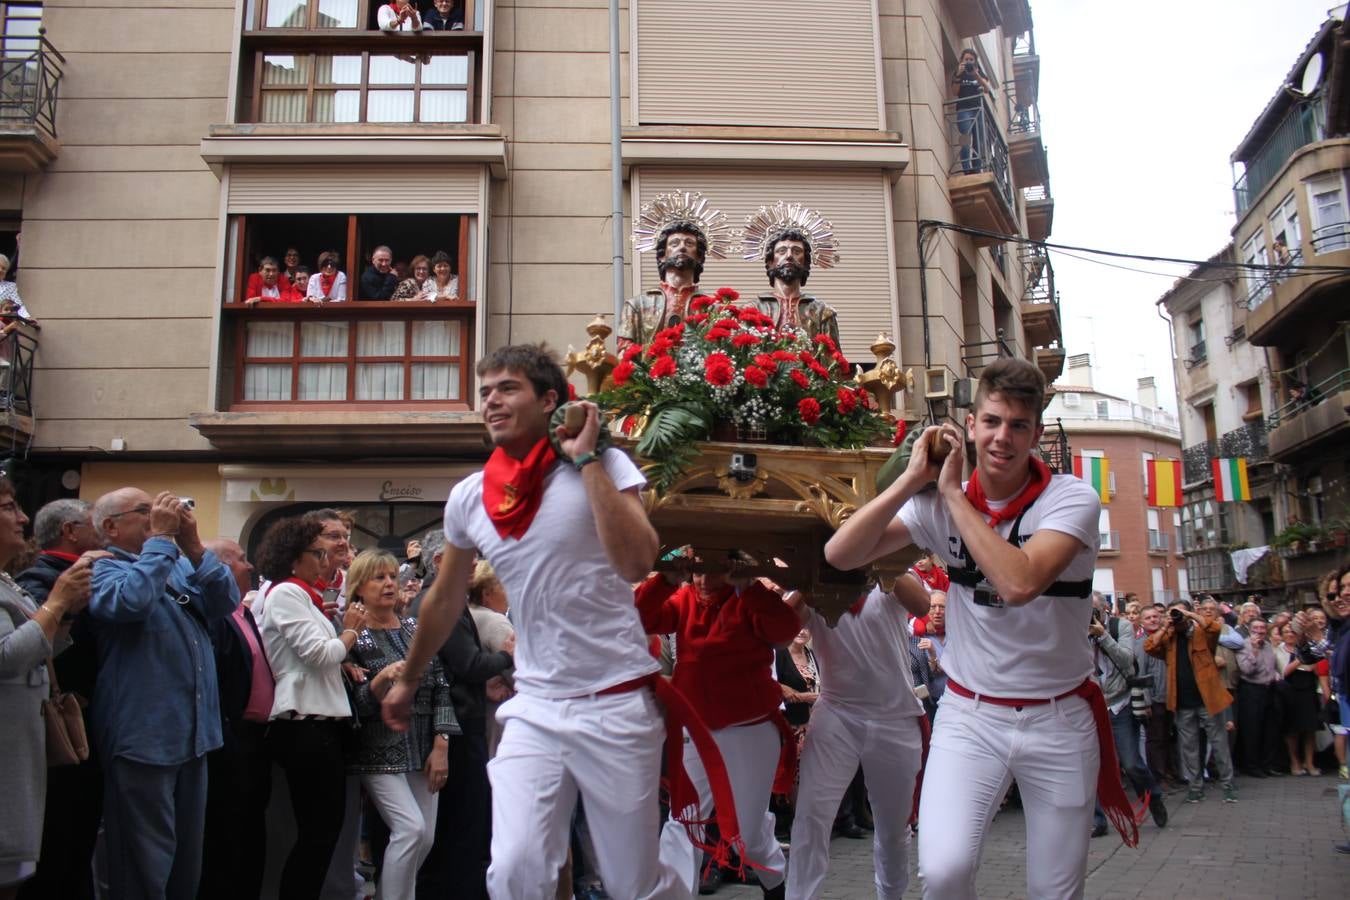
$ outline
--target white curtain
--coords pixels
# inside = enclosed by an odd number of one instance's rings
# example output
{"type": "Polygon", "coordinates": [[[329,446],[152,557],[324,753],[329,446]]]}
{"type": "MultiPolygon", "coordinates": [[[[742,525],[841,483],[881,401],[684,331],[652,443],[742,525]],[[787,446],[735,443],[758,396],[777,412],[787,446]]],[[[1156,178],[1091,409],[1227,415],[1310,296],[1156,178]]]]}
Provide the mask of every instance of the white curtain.
{"type": "Polygon", "coordinates": [[[436,363],[413,363],[411,367],[411,400],[442,400],[459,398],[459,371],[457,365],[436,363]]]}
{"type": "MultiPolygon", "coordinates": [[[[357,364],[356,377],[356,400],[402,400],[404,391],[403,378],[403,366],[402,362],[364,363],[357,364]]],[[[357,357],[403,357],[405,344],[405,324],[400,321],[359,322],[357,334],[357,357]]]]}
{"type": "MultiPolygon", "coordinates": [[[[347,365],[343,363],[305,364],[300,366],[299,379],[299,401],[346,400],[347,365]]],[[[349,353],[349,325],[343,322],[307,322],[301,324],[300,341],[300,357],[335,357],[346,358],[349,353]]]]}
{"type": "Polygon", "coordinates": [[[404,340],[405,330],[404,323],[400,321],[374,321],[358,323],[356,355],[360,357],[402,357],[404,352],[404,340]]]}
{"type": "Polygon", "coordinates": [[[290,358],[293,353],[294,324],[286,322],[249,322],[246,327],[246,341],[245,354],[246,358],[290,358]]]}
{"type": "Polygon", "coordinates": [[[421,104],[419,114],[419,122],[464,122],[467,118],[467,95],[465,91],[436,91],[424,89],[421,94],[421,104]]]}
{"type": "Polygon", "coordinates": [[[417,357],[458,356],[460,351],[460,323],[452,321],[422,321],[413,323],[412,336],[412,356],[417,357]]]}
{"type": "Polygon", "coordinates": [[[289,401],[291,397],[291,366],[286,364],[248,364],[244,368],[243,401],[289,401]]]}
{"type": "Polygon", "coordinates": [[[373,123],[379,122],[408,123],[413,121],[414,98],[412,90],[370,90],[367,96],[367,112],[366,121],[373,123]]]}

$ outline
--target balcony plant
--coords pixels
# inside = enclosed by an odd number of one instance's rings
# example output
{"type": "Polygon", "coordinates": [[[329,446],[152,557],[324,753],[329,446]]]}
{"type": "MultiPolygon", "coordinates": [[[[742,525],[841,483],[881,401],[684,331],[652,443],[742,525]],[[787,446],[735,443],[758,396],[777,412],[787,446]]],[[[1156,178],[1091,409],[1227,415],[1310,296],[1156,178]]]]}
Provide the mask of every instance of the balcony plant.
{"type": "Polygon", "coordinates": [[[780,329],[756,308],[737,306],[738,293],[724,286],[712,297],[695,297],[684,321],[658,332],[649,344],[628,346],[612,374],[613,387],[595,397],[596,402],[642,427],[635,451],[655,464],[650,473],[658,492],[670,490],[698,453],[694,442],[711,438],[839,448],[863,447],[893,430],[867,391],[845,380],[850,366],[833,340],[825,334],[810,340],[795,329],[780,329]]]}
{"type": "Polygon", "coordinates": [[[1314,526],[1301,522],[1293,522],[1277,534],[1272,541],[1272,545],[1280,550],[1282,556],[1293,556],[1302,554],[1309,543],[1318,538],[1320,530],[1314,526]]]}

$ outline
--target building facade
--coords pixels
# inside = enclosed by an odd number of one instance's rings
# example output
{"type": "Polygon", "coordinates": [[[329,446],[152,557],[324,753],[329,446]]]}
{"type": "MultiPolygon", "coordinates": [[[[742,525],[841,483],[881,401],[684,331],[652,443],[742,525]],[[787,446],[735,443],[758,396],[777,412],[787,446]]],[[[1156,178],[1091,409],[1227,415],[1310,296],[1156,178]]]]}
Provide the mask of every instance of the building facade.
{"type": "Polygon", "coordinates": [[[1103,503],[1099,521],[1100,547],[1093,589],[1117,598],[1136,593],[1141,601],[1170,603],[1188,596],[1191,588],[1181,542],[1181,510],[1148,507],[1147,461],[1180,458],[1180,431],[1175,416],[1159,407],[1152,377],[1140,379],[1138,401],[1134,402],[1094,389],[1091,362],[1087,354],[1069,356],[1068,369],[1044,412],[1044,421],[1061,425],[1075,456],[1108,460],[1108,501],[1103,503]]]}
{"type": "MultiPolygon", "coordinates": [[[[30,504],[74,492],[89,498],[124,483],[194,495],[204,527],[247,540],[276,515],[335,502],[357,510],[357,544],[398,543],[435,525],[448,487],[486,458],[472,370],[485,351],[509,342],[585,343],[588,320],[613,311],[608,13],[604,0],[466,0],[463,31],[381,34],[374,0],[141,0],[108,8],[55,0],[42,4],[6,4],[6,62],[20,62],[21,83],[6,86],[0,141],[0,251],[22,239],[17,283],[41,330],[24,329],[6,433],[27,474],[30,504]],[[313,273],[320,252],[336,251],[352,294],[344,304],[245,304],[245,283],[266,255],[282,260],[292,248],[313,273]],[[401,261],[445,251],[459,280],[459,301],[392,303],[360,299],[359,277],[380,244],[401,261]]],[[[966,378],[993,355],[1023,355],[1054,377],[1063,368],[1058,300],[1044,251],[980,234],[932,231],[919,258],[918,222],[931,219],[1001,234],[1047,237],[1054,213],[1036,98],[1039,63],[1025,0],[841,0],[828,6],[789,0],[770,15],[752,3],[631,0],[620,8],[624,219],[666,190],[700,191],[734,222],[779,199],[808,204],[831,220],[843,251],[839,267],[812,274],[810,288],[839,311],[845,353],[863,361],[879,331],[894,337],[901,366],[966,378]],[[994,88],[972,114],[958,116],[951,83],[962,49],[972,49],[994,88]],[[962,166],[967,144],[982,163],[962,166]]],[[[702,284],[754,292],[766,284],[759,262],[709,260],[702,284]]],[[[654,259],[628,250],[623,263],[628,294],[655,283],[654,259]]],[[[910,419],[929,413],[922,390],[905,398],[910,419]]]]}

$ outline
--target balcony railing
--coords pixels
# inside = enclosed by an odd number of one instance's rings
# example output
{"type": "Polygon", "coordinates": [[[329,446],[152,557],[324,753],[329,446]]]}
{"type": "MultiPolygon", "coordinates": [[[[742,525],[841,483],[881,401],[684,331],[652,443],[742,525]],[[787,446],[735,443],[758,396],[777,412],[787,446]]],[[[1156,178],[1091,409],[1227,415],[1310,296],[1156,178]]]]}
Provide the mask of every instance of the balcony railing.
{"type": "Polygon", "coordinates": [[[32,406],[32,385],[35,355],[38,348],[37,326],[24,323],[0,340],[0,419],[9,419],[13,416],[31,417],[33,413],[32,406]]]}
{"type": "Polygon", "coordinates": [[[954,176],[991,173],[1003,199],[1010,209],[1013,204],[1012,184],[1009,175],[1008,149],[986,97],[953,100],[945,104],[945,110],[953,156],[949,174],[954,176]]]}
{"type": "Polygon", "coordinates": [[[64,58],[41,32],[37,38],[6,39],[0,61],[0,126],[11,126],[17,122],[30,123],[41,128],[54,138],[56,134],[56,108],[60,83],[63,72],[64,58]]]}
{"type": "Polygon", "coordinates": [[[1166,552],[1170,547],[1170,538],[1168,534],[1158,530],[1148,529],[1148,548],[1149,552],[1166,552]]]}
{"type": "Polygon", "coordinates": [[[962,344],[962,361],[965,366],[968,377],[976,377],[985,366],[999,358],[1016,356],[1015,345],[1005,338],[1003,329],[997,329],[997,340],[962,344]]]}
{"type": "Polygon", "coordinates": [[[1246,424],[1223,435],[1220,439],[1217,456],[1223,458],[1246,458],[1249,464],[1268,461],[1267,430],[1265,420],[1258,420],[1246,424]]]}
{"type": "Polygon", "coordinates": [[[1046,424],[1039,446],[1040,456],[1052,473],[1072,474],[1072,464],[1068,437],[1061,420],[1057,419],[1054,424],[1046,424]]]}
{"type": "Polygon", "coordinates": [[[1310,238],[1313,254],[1319,255],[1350,248],[1350,222],[1341,222],[1324,225],[1314,229],[1311,233],[1310,238]]]}
{"type": "Polygon", "coordinates": [[[1188,486],[1206,483],[1212,479],[1211,460],[1218,457],[1218,441],[1206,441],[1183,449],[1183,484],[1188,486]]]}
{"type": "Polygon", "coordinates": [[[1265,422],[1266,428],[1271,431],[1292,420],[1305,411],[1350,388],[1350,367],[1333,374],[1319,382],[1306,387],[1300,396],[1290,400],[1272,412],[1265,422]]]}
{"type": "Polygon", "coordinates": [[[1020,57],[1037,56],[1034,41],[1034,31],[1029,29],[1025,32],[1014,37],[1013,41],[1012,49],[1014,60],[1020,57]]]}
{"type": "Polygon", "coordinates": [[[1118,552],[1120,549],[1119,531],[1107,531],[1105,532],[1099,532],[1100,546],[1100,551],[1113,552],[1118,552]]]}
{"type": "Polygon", "coordinates": [[[1023,269],[1024,285],[1023,302],[1034,303],[1053,303],[1058,311],[1058,299],[1055,292],[1053,268],[1046,248],[1040,243],[1024,243],[1019,245],[1019,258],[1023,269]]]}
{"type": "Polygon", "coordinates": [[[1016,98],[1015,91],[1009,91],[1007,95],[1009,112],[1009,135],[1039,135],[1041,131],[1041,124],[1039,115],[1038,104],[1034,102],[1027,103],[1016,98]]]}
{"type": "Polygon", "coordinates": [[[1325,134],[1321,96],[1294,104],[1261,147],[1242,161],[1245,171],[1236,181],[1234,188],[1236,211],[1240,218],[1275,177],[1288,159],[1299,148],[1322,139],[1325,134]]]}

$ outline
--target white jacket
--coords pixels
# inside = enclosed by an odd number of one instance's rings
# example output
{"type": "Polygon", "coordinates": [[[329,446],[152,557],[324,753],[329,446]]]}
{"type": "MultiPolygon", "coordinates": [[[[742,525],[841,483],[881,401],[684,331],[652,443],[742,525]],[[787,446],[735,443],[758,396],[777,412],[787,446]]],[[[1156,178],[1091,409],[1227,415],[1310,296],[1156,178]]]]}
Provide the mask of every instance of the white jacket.
{"type": "Polygon", "coordinates": [[[270,717],[274,719],[292,711],[299,714],[335,717],[350,717],[351,708],[342,680],[340,665],[347,655],[347,648],[334,632],[333,626],[302,589],[295,584],[279,583],[274,585],[266,598],[259,624],[269,662],[275,677],[275,695],[270,717]]]}

